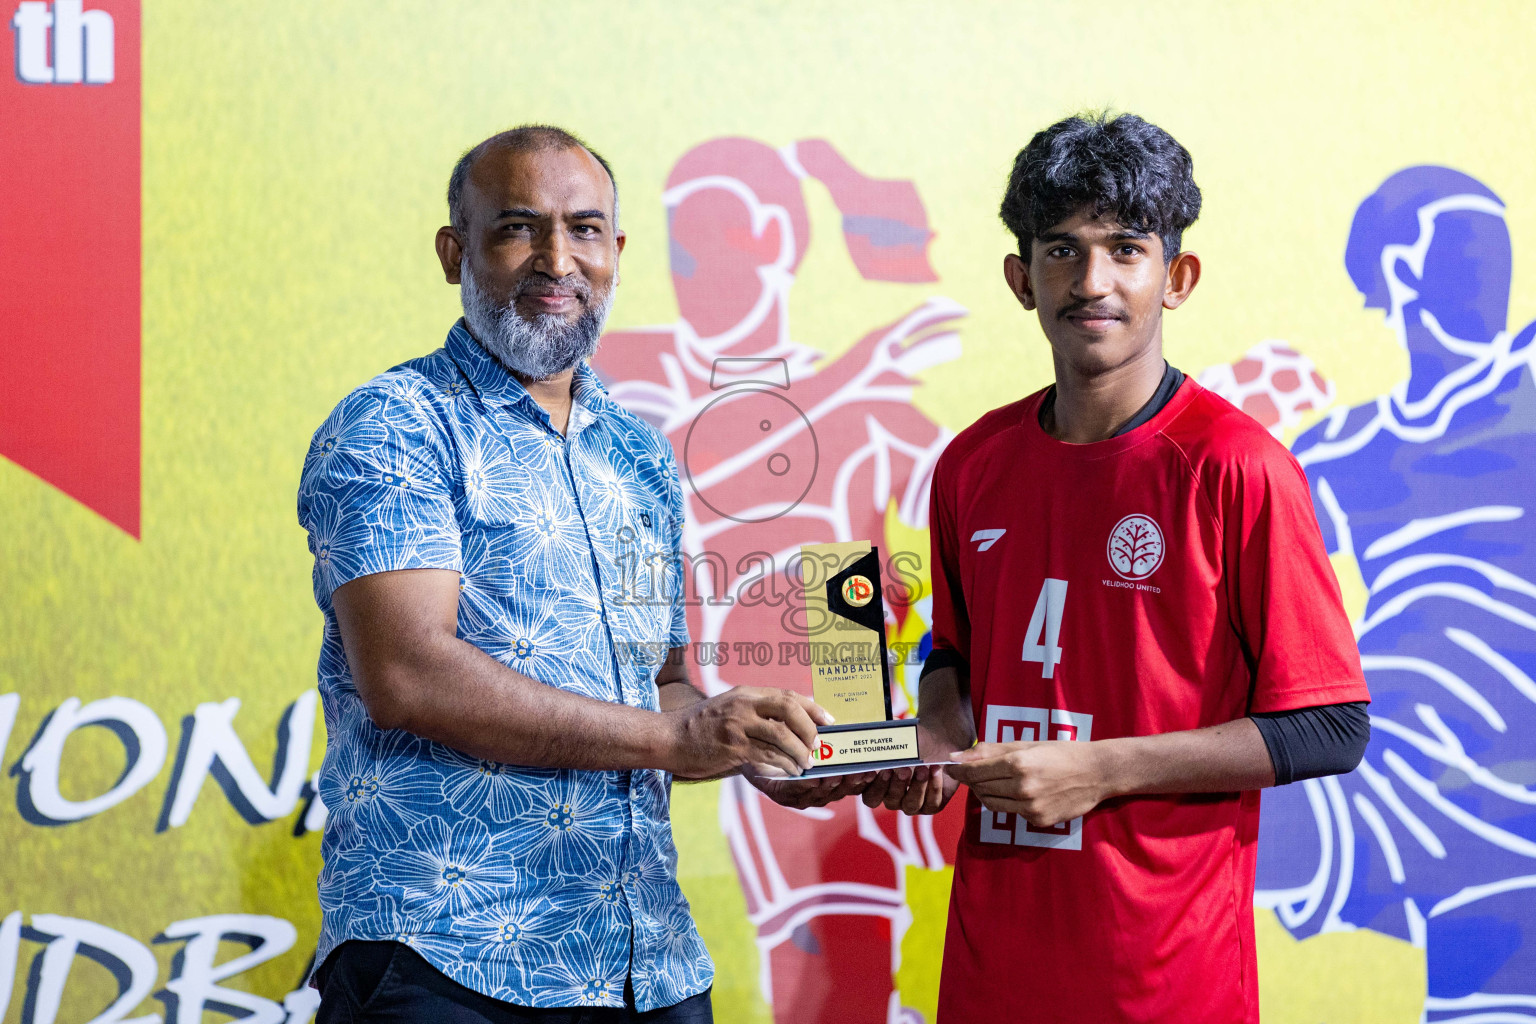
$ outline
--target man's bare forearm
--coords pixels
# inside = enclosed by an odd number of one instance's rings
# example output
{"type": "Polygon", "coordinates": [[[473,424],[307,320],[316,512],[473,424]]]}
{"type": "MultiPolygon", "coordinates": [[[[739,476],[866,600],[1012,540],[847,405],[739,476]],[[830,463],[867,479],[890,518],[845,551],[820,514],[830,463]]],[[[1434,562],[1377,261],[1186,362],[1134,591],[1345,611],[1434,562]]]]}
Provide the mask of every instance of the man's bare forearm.
{"type": "Polygon", "coordinates": [[[441,743],[475,757],[523,766],[601,770],[667,767],[677,740],[673,721],[665,714],[590,698],[536,681],[498,662],[474,646],[453,636],[420,637],[407,651],[396,651],[388,664],[376,668],[378,699],[366,702],[377,724],[384,728],[398,728],[441,743]],[[410,677],[407,682],[388,679],[393,673],[410,677]]]}
{"type": "Polygon", "coordinates": [[[1106,796],[1241,791],[1274,786],[1274,769],[1261,733],[1247,717],[1209,727],[1150,736],[1108,739],[1091,743],[1104,777],[1106,796]]]}
{"type": "Polygon", "coordinates": [[[663,712],[682,710],[705,700],[705,695],[689,682],[685,680],[675,680],[665,683],[658,681],[659,706],[663,712]]]}
{"type": "MultiPolygon", "coordinates": [[[[331,597],[352,677],[370,717],[380,728],[405,730],[477,757],[517,765],[596,770],[663,769],[683,778],[705,778],[757,761],[794,775],[808,766],[818,720],[831,721],[824,710],[792,691],[740,686],[707,700],[688,684],[682,649],[673,649],[653,681],[666,689],[660,712],[590,698],[528,677],[502,664],[456,635],[459,575],[446,569],[389,571],[358,578],[338,587],[331,597]]],[[[549,671],[566,671],[558,660],[549,671]]]]}
{"type": "Polygon", "coordinates": [[[688,676],[685,657],[688,647],[679,647],[671,650],[668,657],[657,674],[656,681],[660,709],[664,711],[675,711],[682,710],[705,700],[706,696],[694,686],[688,676]]]}

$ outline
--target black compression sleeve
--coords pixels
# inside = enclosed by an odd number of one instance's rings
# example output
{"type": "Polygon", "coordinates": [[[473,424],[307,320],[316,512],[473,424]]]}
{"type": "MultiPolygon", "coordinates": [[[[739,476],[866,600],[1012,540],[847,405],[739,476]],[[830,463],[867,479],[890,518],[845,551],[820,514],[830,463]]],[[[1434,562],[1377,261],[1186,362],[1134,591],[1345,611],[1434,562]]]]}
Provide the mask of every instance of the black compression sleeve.
{"type": "Polygon", "coordinates": [[[963,676],[968,668],[967,662],[957,651],[941,648],[933,648],[925,660],[919,679],[933,671],[943,668],[952,667],[960,669],[963,676]]]}
{"type": "Polygon", "coordinates": [[[1250,714],[1264,739],[1274,767],[1277,786],[1305,779],[1345,773],[1354,769],[1363,755],[1370,735],[1370,724],[1365,702],[1351,702],[1270,713],[1250,714]]]}

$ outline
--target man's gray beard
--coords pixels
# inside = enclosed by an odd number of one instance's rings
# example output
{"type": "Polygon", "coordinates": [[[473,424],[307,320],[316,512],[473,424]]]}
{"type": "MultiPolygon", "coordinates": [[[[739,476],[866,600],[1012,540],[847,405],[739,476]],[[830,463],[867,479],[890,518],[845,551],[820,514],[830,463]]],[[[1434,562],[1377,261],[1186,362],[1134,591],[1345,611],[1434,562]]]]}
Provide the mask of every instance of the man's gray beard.
{"type": "Polygon", "coordinates": [[[515,306],[519,294],[516,290],[501,307],[496,305],[476,283],[469,261],[461,261],[461,303],[471,334],[505,367],[524,379],[543,380],[572,369],[595,354],[612,303],[613,291],[611,285],[603,294],[589,296],[584,310],[575,321],[568,321],[558,314],[544,313],[525,319],[515,306]]]}

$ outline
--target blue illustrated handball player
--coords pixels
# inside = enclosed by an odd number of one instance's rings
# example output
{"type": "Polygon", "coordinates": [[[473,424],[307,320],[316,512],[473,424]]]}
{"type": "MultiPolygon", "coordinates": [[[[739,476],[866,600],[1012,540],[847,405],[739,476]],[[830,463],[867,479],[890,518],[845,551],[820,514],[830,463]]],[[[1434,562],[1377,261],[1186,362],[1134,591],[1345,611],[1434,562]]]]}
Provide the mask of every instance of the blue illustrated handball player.
{"type": "Polygon", "coordinates": [[[1536,394],[1529,367],[1535,323],[1513,334],[1507,328],[1512,248],[1502,202],[1484,183],[1450,168],[1420,165],[1390,176],[1357,210],[1347,245],[1345,266],[1368,307],[1379,309],[1409,356],[1409,376],[1389,393],[1359,407],[1338,410],[1297,439],[1293,451],[1308,473],[1319,522],[1331,553],[1356,561],[1369,596],[1356,630],[1371,694],[1372,738],[1363,764],[1348,776],[1317,780],[1265,794],[1257,902],[1273,908],[1295,936],[1368,927],[1425,949],[1428,971],[1427,1020],[1536,1020],[1536,545],[1536,394]]]}

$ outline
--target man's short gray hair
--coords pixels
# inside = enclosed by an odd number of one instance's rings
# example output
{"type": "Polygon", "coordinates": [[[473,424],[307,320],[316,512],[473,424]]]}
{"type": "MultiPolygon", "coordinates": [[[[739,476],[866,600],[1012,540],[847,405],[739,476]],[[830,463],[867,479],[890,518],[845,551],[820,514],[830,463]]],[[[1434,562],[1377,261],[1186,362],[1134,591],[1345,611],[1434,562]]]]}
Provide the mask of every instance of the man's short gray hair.
{"type": "Polygon", "coordinates": [[[559,127],[545,124],[527,124],[504,131],[485,139],[462,155],[451,172],[447,193],[450,221],[451,226],[462,235],[467,229],[467,217],[463,202],[464,187],[474,164],[483,154],[493,150],[524,152],[578,148],[585,150],[600,164],[608,175],[613,188],[614,212],[614,231],[618,228],[618,194],[616,181],[609,163],[579,137],[559,127]]]}

